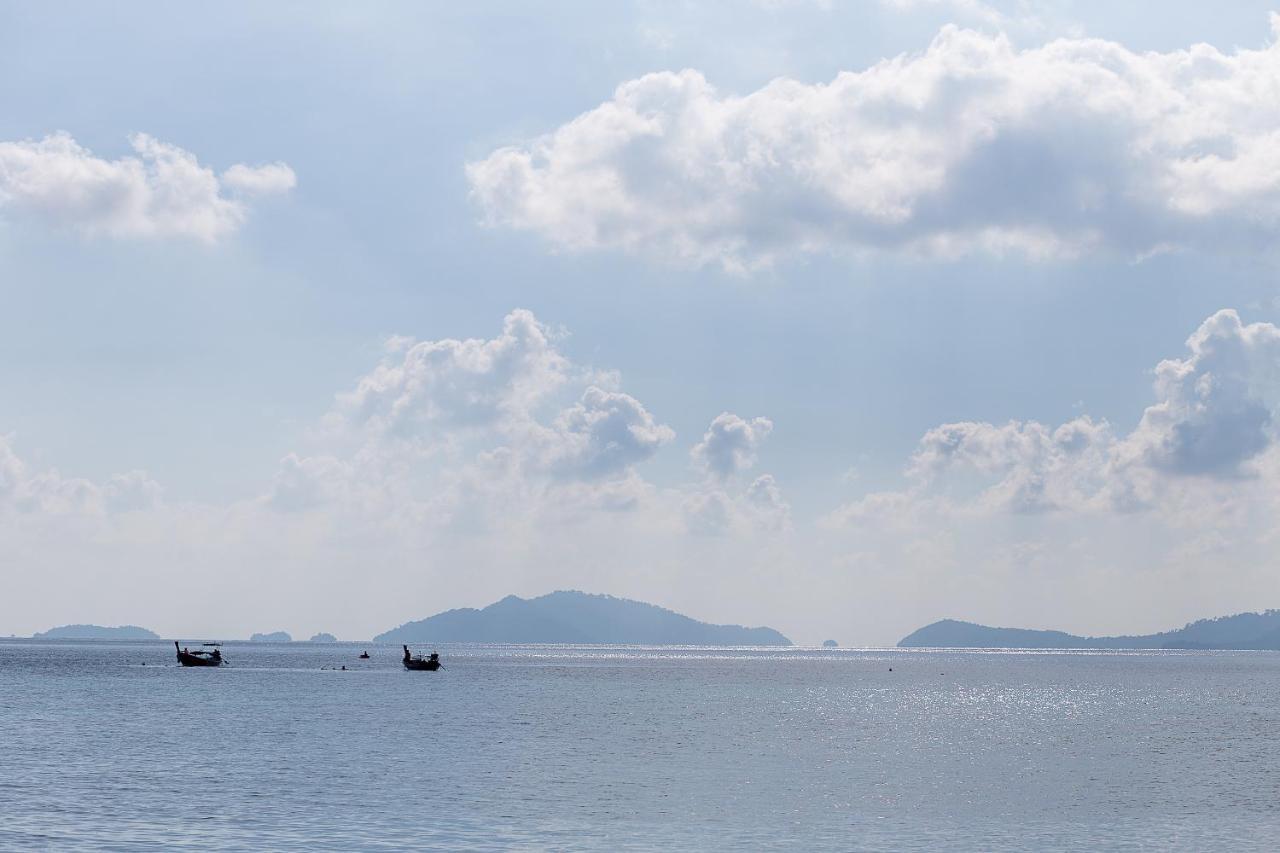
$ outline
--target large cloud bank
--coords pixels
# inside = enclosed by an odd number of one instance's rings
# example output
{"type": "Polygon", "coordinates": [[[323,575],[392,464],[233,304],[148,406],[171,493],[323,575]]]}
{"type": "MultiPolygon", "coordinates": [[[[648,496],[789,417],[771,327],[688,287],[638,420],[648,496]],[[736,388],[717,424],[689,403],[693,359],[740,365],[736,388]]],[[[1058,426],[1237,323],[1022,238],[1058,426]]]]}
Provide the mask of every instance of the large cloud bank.
{"type": "Polygon", "coordinates": [[[719,263],[731,268],[756,265],[787,253],[896,250],[928,254],[1015,250],[1035,255],[1109,251],[1134,256],[1183,247],[1264,248],[1280,236],[1280,46],[1226,53],[1206,44],[1166,53],[1141,53],[1099,39],[1064,39],[1021,51],[1006,38],[948,26],[922,54],[900,56],[818,85],[781,78],[744,97],[720,92],[696,70],[653,73],[618,86],[613,98],[547,134],[494,152],[466,166],[473,193],[488,222],[531,231],[568,250],[621,249],[690,264],[719,263]]]}
{"type": "Polygon", "coordinates": [[[1280,328],[1220,310],[1194,330],[1181,353],[1154,366],[1153,397],[1126,430],[1084,415],[1054,426],[1033,421],[945,423],[923,433],[898,487],[866,494],[838,505],[811,500],[796,520],[777,478],[754,470],[774,433],[772,420],[722,412],[682,447],[659,413],[625,390],[620,376],[571,359],[554,329],[519,309],[487,337],[391,341],[384,356],[335,397],[330,409],[263,480],[258,494],[221,505],[162,500],[159,485],[137,472],[95,482],[35,467],[0,438],[0,564],[23,566],[0,610],[9,631],[42,629],[55,620],[148,621],[139,601],[186,630],[226,631],[225,617],[246,633],[263,620],[293,613],[292,627],[361,636],[434,610],[570,585],[654,600],[713,618],[734,618],[890,642],[927,621],[945,616],[1099,631],[1160,629],[1184,619],[1269,605],[1280,593],[1274,545],[1280,533],[1280,328]],[[692,460],[691,478],[652,479],[645,463],[672,449],[692,460]],[[178,571],[220,580],[197,600],[172,579],[178,571]]]}
{"type": "Polygon", "coordinates": [[[245,222],[251,198],[287,192],[296,185],[296,176],[283,162],[253,167],[236,163],[220,175],[198,162],[194,154],[141,133],[130,137],[134,155],[111,160],[98,157],[66,133],[57,133],[38,140],[0,142],[0,215],[42,218],[53,224],[89,235],[123,238],[182,237],[211,243],[236,231],[245,222]]]}

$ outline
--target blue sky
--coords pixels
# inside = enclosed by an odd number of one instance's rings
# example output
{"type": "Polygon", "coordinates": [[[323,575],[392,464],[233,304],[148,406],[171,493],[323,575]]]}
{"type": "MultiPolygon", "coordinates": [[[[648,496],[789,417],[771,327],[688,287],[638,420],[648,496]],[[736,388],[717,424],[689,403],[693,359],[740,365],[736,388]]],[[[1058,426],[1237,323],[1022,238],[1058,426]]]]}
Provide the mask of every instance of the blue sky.
{"type": "Polygon", "coordinates": [[[1267,5],[1022,3],[856,2],[563,4],[547,11],[502,4],[132,6],[126,14],[87,3],[5,7],[0,22],[0,562],[15,591],[0,603],[0,632],[28,633],[61,621],[136,622],[169,632],[238,636],[274,628],[361,637],[441,609],[570,586],[643,598],[708,619],[771,624],[799,640],[884,643],[941,616],[1096,632],[1159,629],[1199,616],[1275,605],[1280,591],[1270,554],[1275,381],[1277,162],[1266,155],[1280,115],[1267,5]],[[170,588],[181,573],[219,573],[224,591],[201,603],[170,588]],[[1053,431],[1084,417],[1107,428],[1083,440],[1053,431]],[[156,150],[189,170],[144,173],[156,150]],[[1203,352],[1187,342],[1206,323],[1203,352]]]}

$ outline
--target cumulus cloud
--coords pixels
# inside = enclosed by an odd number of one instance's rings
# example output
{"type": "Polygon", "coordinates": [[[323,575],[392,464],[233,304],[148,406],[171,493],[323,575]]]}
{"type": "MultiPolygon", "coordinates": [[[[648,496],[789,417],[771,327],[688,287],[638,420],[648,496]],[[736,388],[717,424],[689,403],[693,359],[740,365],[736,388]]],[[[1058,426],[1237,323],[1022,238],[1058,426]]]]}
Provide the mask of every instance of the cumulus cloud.
{"type": "Polygon", "coordinates": [[[1270,323],[1243,324],[1234,310],[1222,310],[1206,320],[1186,342],[1191,354],[1186,358],[1165,360],[1156,367],[1158,403],[1146,409],[1132,442],[1152,466],[1169,472],[1232,477],[1248,473],[1247,464],[1275,442],[1273,416],[1280,399],[1280,329],[1270,323]]]}
{"type": "Polygon", "coordinates": [[[309,509],[330,502],[340,501],[346,498],[353,475],[351,466],[329,455],[301,457],[295,453],[289,453],[282,459],[267,497],[271,506],[284,511],[295,511],[309,509]]]}
{"type": "Polygon", "coordinates": [[[706,535],[757,530],[781,530],[790,528],[790,510],[774,477],[769,474],[760,475],[739,494],[731,494],[729,490],[733,478],[755,465],[757,449],[772,430],[773,424],[768,418],[758,417],[748,420],[729,412],[723,412],[712,421],[702,438],[689,452],[695,466],[707,475],[706,482],[688,492],[681,506],[686,527],[690,532],[706,535]]]}
{"type": "Polygon", "coordinates": [[[198,162],[194,154],[144,134],[135,134],[130,140],[135,155],[109,160],[97,156],[61,131],[39,140],[0,142],[0,215],[40,217],[55,225],[95,236],[126,238],[154,238],[177,237],[213,242],[236,231],[249,215],[245,197],[287,192],[297,183],[293,171],[281,162],[255,168],[237,163],[220,176],[198,162]]]}
{"type": "Polygon", "coordinates": [[[341,394],[318,437],[324,446],[315,455],[289,454],[282,461],[265,503],[278,510],[296,512],[340,506],[374,512],[392,512],[480,529],[491,521],[538,510],[568,518],[596,509],[615,511],[634,509],[653,491],[635,470],[675,436],[636,398],[617,388],[617,375],[574,363],[558,349],[559,336],[528,310],[517,309],[505,316],[500,333],[491,338],[420,340],[398,337],[388,343],[383,361],[356,382],[353,391],[341,394]]]}
{"type": "Polygon", "coordinates": [[[224,186],[235,191],[251,195],[267,195],[284,193],[296,187],[297,182],[295,173],[287,164],[279,162],[256,167],[250,167],[243,164],[235,164],[224,172],[221,177],[224,186]]]}
{"type": "Polygon", "coordinates": [[[0,435],[0,503],[12,498],[24,478],[24,468],[21,461],[14,452],[5,437],[0,435]]]}
{"type": "Polygon", "coordinates": [[[768,418],[758,417],[748,420],[729,412],[724,412],[716,417],[709,426],[702,439],[690,452],[695,465],[716,479],[723,480],[751,467],[756,459],[756,450],[772,430],[773,424],[768,418]]]}
{"type": "Polygon", "coordinates": [[[710,489],[694,492],[686,497],[682,505],[683,516],[687,530],[696,535],[720,535],[731,529],[736,517],[734,500],[721,489],[710,489]]]}
{"type": "Polygon", "coordinates": [[[33,470],[17,455],[8,439],[0,435],[0,515],[39,516],[52,517],[74,515],[96,516],[154,508],[162,502],[161,486],[142,471],[133,471],[111,477],[104,483],[96,483],[87,479],[63,476],[55,469],[33,470]]]}
{"type": "Polygon", "coordinates": [[[936,486],[955,474],[974,474],[980,484],[990,483],[979,495],[976,505],[1022,513],[1031,513],[1059,509],[1084,509],[1109,495],[1117,444],[1107,422],[1096,422],[1087,417],[1080,417],[1054,429],[1035,422],[1011,422],[1001,426],[974,422],[945,424],[925,433],[907,471],[921,487],[936,486]]]}
{"type": "Polygon", "coordinates": [[[625,393],[605,391],[593,386],[586,390],[577,404],[561,413],[555,422],[550,441],[547,464],[556,474],[595,479],[616,475],[649,458],[662,446],[674,438],[674,431],[665,425],[658,423],[639,401],[625,393]]]}
{"type": "Polygon", "coordinates": [[[1032,514],[1062,510],[1078,512],[1135,511],[1168,503],[1195,486],[1194,481],[1228,482],[1257,475],[1259,459],[1276,446],[1275,416],[1280,404],[1280,328],[1268,323],[1244,324],[1234,310],[1223,310],[1206,319],[1187,341],[1187,357],[1162,361],[1155,369],[1155,403],[1146,408],[1136,428],[1119,437],[1109,423],[1082,416],[1054,428],[1032,421],[995,425],[983,422],[948,423],[930,430],[922,437],[906,470],[911,486],[904,492],[873,494],[840,509],[830,520],[859,523],[940,508],[947,498],[953,511],[1032,514]]]}
{"type": "Polygon", "coordinates": [[[1166,53],[1134,52],[1115,42],[1074,37],[1019,51],[1005,38],[946,26],[923,53],[896,57],[817,85],[781,78],[746,96],[721,93],[696,70],[649,74],[618,86],[613,98],[543,136],[496,150],[466,167],[473,194],[488,223],[532,231],[568,250],[620,249],[690,264],[719,263],[729,268],[751,267],[788,253],[894,250],[929,254],[1017,250],[1034,256],[1106,251],[1134,257],[1187,246],[1223,250],[1268,248],[1280,231],[1280,46],[1226,53],[1204,44],[1166,53]]]}
{"type": "Polygon", "coordinates": [[[783,497],[782,492],[773,475],[765,474],[757,478],[749,485],[744,494],[745,502],[752,512],[757,523],[762,526],[772,529],[784,529],[790,527],[790,505],[783,497]]]}
{"type": "Polygon", "coordinates": [[[365,424],[380,432],[407,437],[431,435],[433,430],[463,427],[487,428],[503,422],[525,421],[534,407],[569,379],[570,363],[556,348],[552,332],[529,311],[520,309],[510,312],[504,320],[501,334],[491,339],[447,339],[410,344],[400,337],[389,358],[360,380],[354,391],[339,398],[339,413],[349,422],[365,424]]]}
{"type": "Polygon", "coordinates": [[[680,505],[685,528],[688,532],[701,536],[716,536],[729,534],[745,536],[762,533],[774,533],[791,530],[791,509],[773,475],[764,474],[757,478],[739,494],[732,494],[715,484],[689,490],[680,505]]]}
{"type": "Polygon", "coordinates": [[[144,471],[135,470],[125,473],[112,476],[102,487],[102,495],[107,511],[115,513],[153,509],[163,502],[163,488],[144,471]]]}

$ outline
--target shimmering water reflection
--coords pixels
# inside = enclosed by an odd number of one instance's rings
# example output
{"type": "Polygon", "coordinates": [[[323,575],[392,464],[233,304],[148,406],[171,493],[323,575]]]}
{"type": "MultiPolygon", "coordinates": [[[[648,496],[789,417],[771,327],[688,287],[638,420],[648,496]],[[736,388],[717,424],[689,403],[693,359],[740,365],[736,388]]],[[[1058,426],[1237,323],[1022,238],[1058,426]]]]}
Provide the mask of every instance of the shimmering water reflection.
{"type": "Polygon", "coordinates": [[[1141,848],[1271,847],[1280,824],[1280,654],[1171,652],[968,652],[442,645],[443,671],[411,674],[398,665],[398,648],[368,646],[373,659],[361,662],[358,645],[226,645],[228,668],[181,670],[164,643],[0,643],[0,849],[569,849],[902,849],[1141,848]]]}

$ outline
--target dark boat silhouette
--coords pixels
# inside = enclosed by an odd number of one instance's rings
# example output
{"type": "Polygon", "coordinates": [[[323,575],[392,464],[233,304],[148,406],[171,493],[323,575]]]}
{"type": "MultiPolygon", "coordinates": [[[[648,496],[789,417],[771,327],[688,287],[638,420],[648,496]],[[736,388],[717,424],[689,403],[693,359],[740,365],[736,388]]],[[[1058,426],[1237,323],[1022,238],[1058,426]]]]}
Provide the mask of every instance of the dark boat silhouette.
{"type": "Polygon", "coordinates": [[[219,648],[215,648],[212,652],[204,651],[197,651],[193,652],[179,647],[178,642],[174,640],[177,660],[183,667],[216,667],[222,665],[223,659],[219,648]]]}
{"type": "Polygon", "coordinates": [[[361,659],[368,659],[371,657],[370,656],[367,651],[363,651],[358,657],[361,659]]]}
{"type": "Polygon", "coordinates": [[[402,661],[404,667],[408,670],[433,671],[438,670],[441,666],[439,659],[438,653],[432,652],[429,657],[424,658],[420,655],[411,655],[410,651],[407,645],[403,645],[404,653],[402,661]]]}

